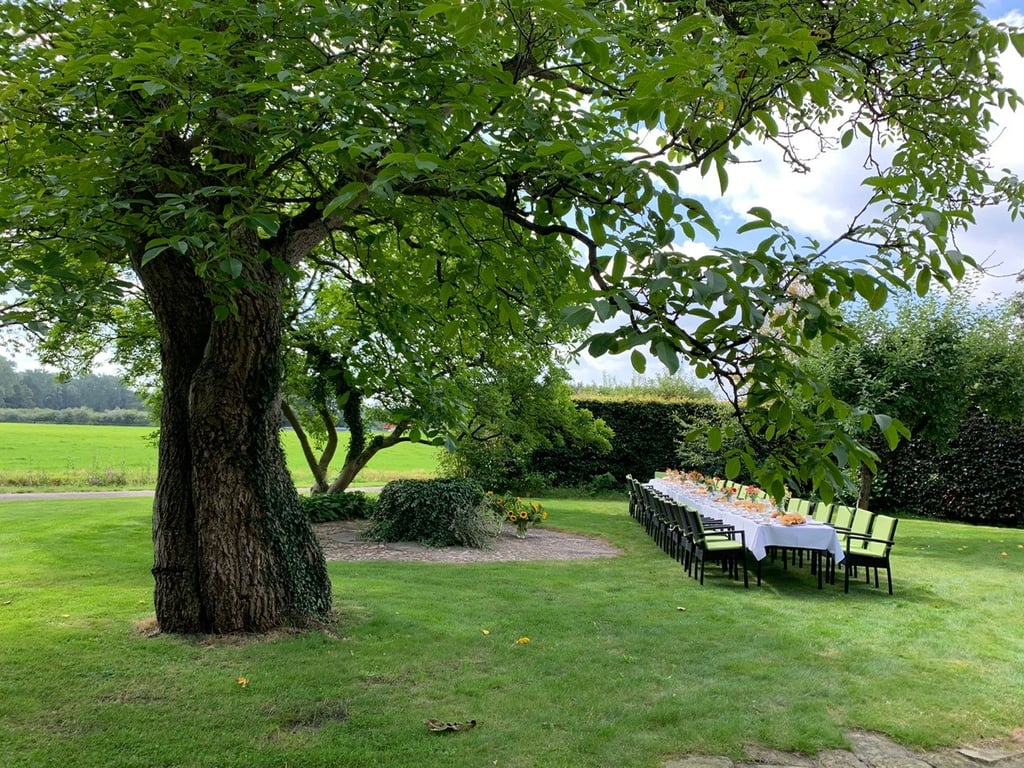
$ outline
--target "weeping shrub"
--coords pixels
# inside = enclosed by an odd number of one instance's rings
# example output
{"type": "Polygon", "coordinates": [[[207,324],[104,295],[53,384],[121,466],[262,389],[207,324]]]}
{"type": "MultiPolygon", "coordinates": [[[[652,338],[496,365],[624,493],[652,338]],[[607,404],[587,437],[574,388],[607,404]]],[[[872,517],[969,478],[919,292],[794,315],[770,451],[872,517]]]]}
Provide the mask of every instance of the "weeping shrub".
{"type": "Polygon", "coordinates": [[[500,530],[500,523],[484,504],[484,491],[476,481],[459,478],[444,478],[427,480],[402,480],[390,482],[382,489],[365,538],[376,541],[414,541],[436,547],[453,546],[486,547],[500,530]]]}

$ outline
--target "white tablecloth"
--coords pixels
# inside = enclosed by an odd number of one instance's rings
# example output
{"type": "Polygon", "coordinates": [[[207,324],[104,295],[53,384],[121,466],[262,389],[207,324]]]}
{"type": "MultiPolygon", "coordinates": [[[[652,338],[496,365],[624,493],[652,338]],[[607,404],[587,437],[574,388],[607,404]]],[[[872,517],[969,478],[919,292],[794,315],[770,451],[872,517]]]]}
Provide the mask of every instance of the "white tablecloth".
{"type": "Polygon", "coordinates": [[[720,519],[726,524],[744,532],[746,545],[757,560],[765,559],[768,547],[782,547],[828,551],[838,564],[844,559],[843,546],[834,528],[809,518],[805,524],[787,526],[774,521],[770,522],[740,514],[736,505],[707,493],[699,493],[695,486],[659,479],[649,481],[652,488],[694,509],[703,515],[720,519]]]}

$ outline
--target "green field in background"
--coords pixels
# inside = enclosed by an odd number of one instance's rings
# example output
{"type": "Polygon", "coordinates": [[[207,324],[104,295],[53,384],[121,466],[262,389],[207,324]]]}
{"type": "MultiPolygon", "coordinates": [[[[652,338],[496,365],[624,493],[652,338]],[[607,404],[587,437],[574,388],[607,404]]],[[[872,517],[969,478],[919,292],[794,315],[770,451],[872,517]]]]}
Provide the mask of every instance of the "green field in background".
{"type": "MultiPolygon", "coordinates": [[[[0,423],[0,491],[63,489],[154,488],[157,468],[157,450],[152,427],[0,423]]],[[[403,443],[381,452],[374,457],[356,480],[356,485],[375,485],[403,477],[430,477],[436,472],[438,449],[428,445],[403,443]]],[[[305,463],[298,440],[292,430],[282,430],[282,440],[289,467],[298,488],[305,491],[312,483],[312,475],[305,463]]],[[[343,433],[334,467],[339,469],[348,433],[343,433]]]]}

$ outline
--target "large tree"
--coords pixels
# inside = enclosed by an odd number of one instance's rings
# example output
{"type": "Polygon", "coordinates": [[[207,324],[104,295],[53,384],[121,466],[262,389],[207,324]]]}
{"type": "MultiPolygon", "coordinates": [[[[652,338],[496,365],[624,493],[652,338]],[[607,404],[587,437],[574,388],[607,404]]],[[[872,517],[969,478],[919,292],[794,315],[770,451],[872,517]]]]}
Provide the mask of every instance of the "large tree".
{"type": "MultiPolygon", "coordinates": [[[[845,339],[838,306],[857,293],[876,302],[893,285],[947,282],[964,268],[948,237],[980,204],[1017,191],[1016,181],[993,178],[983,156],[992,108],[1018,99],[1000,86],[996,56],[1019,37],[990,25],[969,0],[856,0],[836,2],[777,0],[424,2],[170,1],[92,4],[6,0],[0,7],[3,28],[0,91],[4,160],[1,199],[3,288],[17,287],[30,303],[6,303],[0,323],[103,316],[107,301],[137,279],[152,309],[160,337],[163,393],[159,479],[154,507],[155,599],[159,625],[169,631],[259,630],[329,610],[330,586],[314,536],[301,517],[277,440],[282,327],[289,280],[342,237],[373,238],[372,225],[432,216],[461,228],[463,242],[501,230],[525,241],[559,239],[578,250],[578,286],[591,292],[591,304],[566,313],[571,322],[619,318],[622,326],[591,341],[594,354],[646,349],[674,368],[683,357],[748,403],[754,433],[786,434],[795,417],[785,395],[801,375],[791,358],[810,338],[845,339]],[[756,144],[776,145],[785,160],[800,165],[800,135],[818,136],[822,150],[867,136],[869,206],[832,244],[801,243],[760,208],[743,229],[765,228],[767,236],[748,253],[725,248],[691,259],[673,245],[678,237],[719,230],[704,206],[681,188],[680,173],[714,174],[725,188],[730,165],[756,144]]],[[[837,462],[822,436],[843,439],[836,414],[825,406],[804,460],[766,468],[768,486],[778,491],[787,470],[824,482],[837,462]]],[[[543,270],[515,248],[498,268],[532,293],[543,270]]],[[[486,272],[454,275],[448,292],[492,279],[486,272]]],[[[420,275],[436,265],[411,253],[401,270],[420,275]]],[[[359,267],[369,275],[382,268],[369,257],[359,267]]]]}

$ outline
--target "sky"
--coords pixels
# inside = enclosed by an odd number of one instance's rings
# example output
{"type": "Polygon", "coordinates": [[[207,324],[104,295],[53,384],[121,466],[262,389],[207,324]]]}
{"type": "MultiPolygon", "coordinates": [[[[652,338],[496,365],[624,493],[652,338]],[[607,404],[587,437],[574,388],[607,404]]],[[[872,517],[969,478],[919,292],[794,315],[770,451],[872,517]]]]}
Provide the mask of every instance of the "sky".
{"type": "MultiPolygon", "coordinates": [[[[867,194],[859,182],[866,174],[861,167],[864,146],[855,141],[847,151],[829,153],[813,161],[810,173],[797,174],[784,165],[776,155],[765,151],[760,162],[730,167],[727,195],[721,196],[715,176],[702,181],[686,178],[685,194],[701,198],[717,218],[724,237],[719,246],[738,245],[728,240],[728,233],[747,218],[744,213],[754,206],[764,206],[797,234],[830,241],[864,204],[867,194]]],[[[1008,212],[989,208],[978,215],[976,227],[958,237],[959,250],[975,257],[991,273],[981,279],[974,295],[979,302],[1010,294],[1021,288],[1016,282],[1016,275],[1024,270],[1024,221],[1011,222],[1008,212]]],[[[1001,129],[994,134],[990,159],[994,169],[1009,168],[1024,177],[1024,109],[1016,113],[1006,109],[997,114],[1001,129]]],[[[575,381],[582,383],[629,382],[636,378],[627,354],[594,359],[585,355],[568,367],[575,381]]],[[[1024,27],[1024,7],[1019,0],[992,0],[984,5],[988,17],[1024,27]]],[[[1000,61],[1005,83],[1024,95],[1024,61],[1010,46],[1000,61]]],[[[649,357],[646,376],[651,378],[667,372],[659,363],[649,357]]]]}

